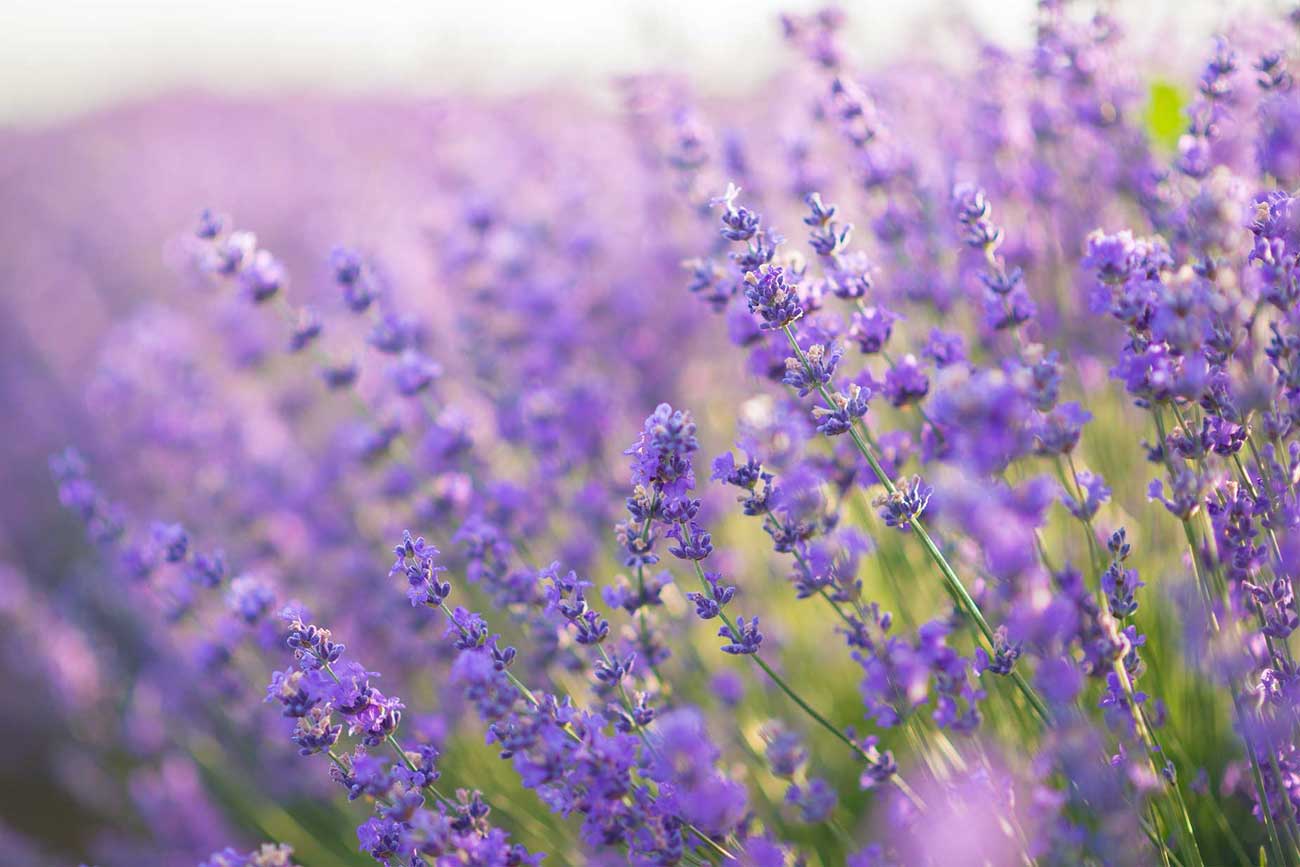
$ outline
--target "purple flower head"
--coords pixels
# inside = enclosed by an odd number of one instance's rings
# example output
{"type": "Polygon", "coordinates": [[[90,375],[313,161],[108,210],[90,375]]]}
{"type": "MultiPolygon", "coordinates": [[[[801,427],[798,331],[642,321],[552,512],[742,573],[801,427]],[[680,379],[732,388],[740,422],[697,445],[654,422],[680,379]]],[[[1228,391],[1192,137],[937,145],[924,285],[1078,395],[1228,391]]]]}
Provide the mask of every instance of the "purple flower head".
{"type": "Polygon", "coordinates": [[[349,715],[349,735],[358,736],[366,747],[375,747],[382,743],[397,730],[401,720],[404,705],[399,699],[386,697],[376,689],[372,689],[363,706],[354,714],[349,715]]]}
{"type": "Polygon", "coordinates": [[[1107,284],[1121,284],[1127,279],[1133,267],[1135,252],[1135,245],[1132,233],[1126,229],[1113,234],[1105,234],[1099,228],[1088,235],[1086,240],[1087,248],[1081,264],[1096,273],[1099,280],[1107,284]]]}
{"type": "Polygon", "coordinates": [[[291,740],[299,749],[299,754],[303,756],[312,755],[332,749],[342,735],[343,725],[335,722],[330,712],[322,707],[313,707],[303,716],[297,719],[291,740]]]}
{"type": "Polygon", "coordinates": [[[809,754],[798,734],[787,729],[777,728],[768,739],[765,754],[774,775],[781,777],[793,777],[800,772],[807,763],[809,754]]]}
{"type": "Polygon", "coordinates": [[[302,718],[322,700],[322,696],[308,692],[303,682],[306,676],[303,671],[292,667],[283,671],[275,671],[267,688],[266,701],[279,701],[283,707],[283,715],[290,718],[302,718]]]}
{"type": "Polygon", "coordinates": [[[956,366],[945,369],[937,379],[938,386],[929,404],[929,415],[945,434],[945,441],[953,459],[980,473],[994,474],[1012,460],[1031,451],[1033,446],[1032,425],[1034,411],[1023,383],[998,370],[980,370],[973,373],[956,366]]]}
{"type": "Polygon", "coordinates": [[[405,350],[390,371],[391,378],[398,393],[406,397],[413,397],[425,391],[442,373],[441,366],[416,350],[405,350]]]}
{"type": "Polygon", "coordinates": [[[783,383],[796,389],[800,397],[806,396],[810,391],[826,385],[831,382],[838,364],[842,356],[842,350],[837,346],[832,345],[829,350],[823,344],[812,344],[804,354],[805,361],[795,356],[786,357],[786,370],[783,383]]]}
{"type": "Polygon", "coordinates": [[[219,551],[209,554],[198,552],[186,563],[185,572],[188,579],[198,585],[207,588],[214,588],[220,584],[226,573],[226,566],[223,554],[219,551]]]}
{"type": "Polygon", "coordinates": [[[674,409],[664,402],[646,419],[640,439],[623,453],[632,457],[632,484],[650,489],[667,499],[681,499],[695,486],[691,455],[700,448],[695,436],[696,426],[689,412],[674,409]]]}
{"type": "Polygon", "coordinates": [[[885,346],[891,336],[894,324],[902,317],[881,306],[872,306],[853,314],[849,336],[857,345],[860,351],[865,354],[879,353],[885,346]]]}
{"type": "Polygon", "coordinates": [[[271,589],[262,581],[252,576],[245,575],[234,578],[231,583],[228,598],[228,605],[233,612],[248,624],[254,624],[266,614],[275,603],[275,596],[271,589]]]}
{"type": "Polygon", "coordinates": [[[731,671],[721,671],[711,678],[709,684],[712,692],[725,706],[733,708],[739,705],[744,697],[744,680],[731,671]]]}
{"type": "Polygon", "coordinates": [[[1172,490],[1169,497],[1165,496],[1164,483],[1159,479],[1152,480],[1148,488],[1148,498],[1162,502],[1170,513],[1181,519],[1187,519],[1197,512],[1201,506],[1203,481],[1191,468],[1179,467],[1172,478],[1172,490]]]}
{"type": "Polygon", "coordinates": [[[827,436],[838,436],[850,430],[855,420],[862,418],[867,412],[871,390],[851,382],[846,392],[836,392],[832,395],[833,409],[819,406],[813,409],[813,415],[817,422],[817,430],[827,436]]]}
{"type": "Polygon", "coordinates": [[[241,853],[229,847],[219,852],[214,852],[204,861],[198,867],[296,867],[293,858],[293,850],[289,845],[266,843],[256,849],[245,853],[241,853]]]}
{"type": "Polygon", "coordinates": [[[318,372],[328,388],[332,390],[340,390],[348,388],[355,384],[360,372],[358,364],[352,359],[324,365],[318,372]]]}
{"type": "Polygon", "coordinates": [[[1133,569],[1125,569],[1117,563],[1112,563],[1102,575],[1102,588],[1106,595],[1108,608],[1113,616],[1120,619],[1132,616],[1138,609],[1136,591],[1146,584],[1139,580],[1137,571],[1133,569]]]}
{"type": "Polygon", "coordinates": [[[906,480],[892,492],[882,494],[874,502],[887,526],[894,527],[904,532],[909,532],[912,520],[919,517],[925,510],[933,493],[933,488],[922,481],[919,476],[914,475],[910,480],[906,480]]]}
{"type": "Polygon", "coordinates": [[[1111,490],[1100,475],[1085,470],[1079,472],[1076,481],[1081,493],[1081,499],[1068,491],[1062,494],[1062,502],[1075,517],[1082,521],[1090,521],[1097,513],[1101,506],[1110,499],[1111,490]]]}
{"type": "Polygon", "coordinates": [[[810,215],[803,218],[803,222],[812,228],[809,237],[812,248],[820,256],[834,261],[846,250],[853,228],[852,224],[841,225],[833,220],[836,210],[835,206],[823,204],[819,193],[814,192],[805,196],[805,202],[809,205],[810,215]]]}
{"type": "Polygon", "coordinates": [[[803,218],[803,222],[807,225],[814,228],[824,226],[831,222],[835,215],[837,210],[834,205],[827,205],[823,203],[820,193],[812,192],[803,197],[805,202],[809,207],[810,215],[803,218]]]}
{"type": "Polygon", "coordinates": [[[754,237],[761,221],[759,215],[743,207],[737,207],[734,202],[741,190],[733,184],[729,184],[727,191],[723,196],[710,200],[710,206],[722,205],[724,209],[721,219],[722,223],[721,234],[725,239],[735,242],[747,241],[754,237]]]}
{"type": "Polygon", "coordinates": [[[929,379],[923,371],[915,356],[909,354],[904,356],[886,372],[883,391],[890,404],[896,407],[902,407],[918,402],[928,394],[930,387],[929,379]]]}
{"type": "Polygon", "coordinates": [[[795,806],[798,810],[801,821],[811,824],[825,821],[830,818],[838,802],[838,797],[834,788],[822,778],[813,778],[803,785],[792,784],[788,789],[785,798],[787,803],[795,806]]]}
{"type": "Polygon", "coordinates": [[[1214,52],[1204,68],[1198,85],[1201,95],[1212,101],[1223,100],[1231,94],[1232,90],[1231,76],[1238,70],[1238,59],[1236,51],[1224,37],[1216,35],[1214,52]]]}
{"type": "Polygon", "coordinates": [[[765,474],[760,463],[751,455],[746,454],[746,463],[737,465],[734,454],[729,451],[721,454],[715,459],[712,465],[711,480],[725,482],[723,483],[747,490],[752,490],[763,478],[765,474]]]}
{"type": "Polygon", "coordinates": [[[319,682],[325,682],[325,693],[334,709],[347,716],[354,716],[367,709],[375,692],[368,681],[372,677],[378,677],[378,673],[368,671],[353,660],[345,660],[336,664],[333,669],[333,676],[322,681],[319,671],[313,673],[319,682]]]}
{"type": "Polygon", "coordinates": [[[1083,409],[1078,403],[1070,402],[1059,405],[1039,417],[1034,435],[1037,441],[1037,452],[1046,455],[1062,455],[1071,453],[1078,444],[1084,426],[1092,417],[1091,413],[1083,409]]]}
{"type": "Polygon", "coordinates": [[[332,641],[332,635],[328,629],[304,622],[307,616],[305,612],[293,606],[288,606],[281,611],[280,618],[286,625],[286,645],[294,651],[295,657],[304,671],[311,671],[336,662],[341,658],[345,650],[345,645],[332,641]]]}
{"type": "Polygon", "coordinates": [[[439,579],[439,574],[447,569],[438,562],[441,553],[436,547],[426,542],[423,537],[413,538],[409,531],[403,531],[403,541],[394,548],[395,560],[390,570],[390,576],[404,573],[409,585],[407,594],[413,606],[426,605],[438,608],[449,595],[451,588],[449,583],[439,579]]]}
{"type": "Polygon", "coordinates": [[[1259,87],[1266,91],[1285,91],[1290,89],[1293,82],[1292,76],[1286,68],[1285,59],[1282,53],[1277,51],[1269,51],[1262,54],[1253,65],[1259,74],[1256,80],[1259,87]]]}
{"type": "Polygon", "coordinates": [[[992,655],[982,647],[975,648],[974,670],[977,674],[986,671],[997,675],[1005,676],[1010,674],[1022,652],[1022,642],[1009,642],[1006,626],[999,626],[995,631],[992,655]]]}
{"type": "Polygon", "coordinates": [[[558,611],[574,629],[578,644],[592,645],[601,643],[609,634],[609,623],[588,606],[585,591],[592,586],[591,582],[579,579],[573,570],[562,576],[558,572],[558,563],[554,563],[541,573],[541,577],[549,582],[544,589],[545,607],[547,612],[558,611]]]}
{"type": "Polygon", "coordinates": [[[747,799],[744,787],[727,778],[717,770],[716,765],[720,752],[710,737],[701,714],[692,708],[681,708],[662,715],[655,728],[656,746],[654,758],[646,772],[649,777],[671,790],[673,802],[680,811],[681,818],[697,825],[706,832],[716,834],[724,833],[740,821],[745,812],[747,799]]]}
{"type": "Polygon", "coordinates": [[[323,328],[323,321],[313,308],[303,307],[298,312],[289,341],[289,351],[294,352],[299,352],[309,346],[321,335],[323,328]]]}
{"type": "Polygon", "coordinates": [[[708,558],[713,550],[711,534],[704,530],[699,524],[692,520],[685,523],[673,524],[667,531],[666,535],[670,538],[677,540],[678,544],[669,548],[669,552],[680,559],[700,561],[708,558]]]}
{"type": "Polygon", "coordinates": [[[884,751],[878,750],[876,745],[879,740],[874,736],[868,736],[861,744],[865,752],[866,764],[859,778],[859,788],[865,791],[876,788],[888,782],[895,777],[898,771],[898,766],[891,751],[884,751]]]}
{"type": "Polygon", "coordinates": [[[222,234],[228,219],[225,216],[210,209],[204,209],[200,214],[194,232],[195,236],[201,240],[212,241],[222,234]]]}
{"type": "Polygon", "coordinates": [[[1005,305],[1010,304],[1033,305],[1024,287],[1022,268],[1014,267],[1008,270],[997,268],[980,273],[979,278],[990,296],[990,300],[1005,305]]]}
{"type": "Polygon", "coordinates": [[[756,270],[746,272],[744,293],[750,312],[758,315],[762,319],[761,328],[765,330],[780,330],[801,318],[804,314],[795,286],[787,283],[785,270],[781,267],[764,264],[756,270]]]}
{"type": "Polygon", "coordinates": [[[164,561],[171,563],[176,563],[185,560],[189,545],[189,538],[185,528],[178,524],[165,524],[160,522],[154,524],[151,530],[154,545],[158,548],[164,561]]]}
{"type": "Polygon", "coordinates": [[[284,267],[269,251],[260,249],[253,254],[251,261],[245,262],[239,272],[239,281],[242,291],[255,303],[263,303],[274,297],[286,283],[287,273],[284,267]]]}
{"type": "Polygon", "coordinates": [[[378,351],[385,354],[395,355],[419,343],[418,324],[410,319],[391,312],[387,312],[376,318],[367,337],[367,342],[378,351]]]}
{"type": "Polygon", "coordinates": [[[720,573],[712,572],[705,572],[705,580],[708,586],[707,592],[687,592],[686,597],[696,605],[696,615],[703,620],[709,620],[717,617],[723,608],[733,599],[736,592],[736,586],[720,584],[722,577],[720,573]]]}
{"type": "Polygon", "coordinates": [[[735,627],[725,624],[719,629],[718,636],[728,639],[728,643],[721,648],[724,653],[739,655],[752,654],[756,653],[763,640],[763,636],[759,629],[759,620],[756,615],[748,624],[743,616],[736,619],[735,627]]]}
{"type": "Polygon", "coordinates": [[[237,231],[215,240],[204,261],[204,268],[224,277],[235,277],[253,259],[256,251],[256,237],[253,233],[245,231],[237,231]]]}
{"type": "Polygon", "coordinates": [[[984,301],[984,321],[990,329],[997,331],[1016,327],[1034,318],[1037,312],[1037,306],[1023,286],[1017,286],[1005,295],[989,294],[984,301]]]}
{"type": "Polygon", "coordinates": [[[953,187],[951,199],[954,213],[962,228],[962,239],[968,245],[979,248],[995,247],[1002,237],[1001,229],[991,221],[991,206],[983,190],[976,185],[969,183],[958,183],[953,187]]]}
{"type": "Polygon", "coordinates": [[[934,328],[930,333],[922,352],[923,357],[927,358],[934,362],[935,366],[941,369],[966,360],[964,341],[961,335],[956,333],[950,333],[934,328]]]}
{"type": "MultiPolygon", "coordinates": [[[[730,253],[731,258],[739,270],[748,277],[751,272],[758,272],[772,267],[771,263],[775,257],[777,248],[784,241],[784,237],[769,227],[759,230],[743,251],[730,253]]],[[[764,329],[779,327],[768,323],[759,326],[764,329]]],[[[797,283],[797,274],[791,274],[791,283],[797,283]]],[[[749,312],[757,312],[752,304],[749,312]]],[[[776,307],[773,306],[772,314],[776,316],[776,307]]],[[[772,286],[772,292],[776,291],[778,287],[772,286]]],[[[791,290],[790,295],[796,294],[791,290]]],[[[747,301],[749,296],[746,292],[747,301]]]]}
{"type": "Polygon", "coordinates": [[[345,304],[353,313],[363,313],[369,308],[376,295],[376,286],[369,269],[360,255],[354,250],[337,245],[330,253],[329,262],[335,281],[342,291],[345,304]]]}

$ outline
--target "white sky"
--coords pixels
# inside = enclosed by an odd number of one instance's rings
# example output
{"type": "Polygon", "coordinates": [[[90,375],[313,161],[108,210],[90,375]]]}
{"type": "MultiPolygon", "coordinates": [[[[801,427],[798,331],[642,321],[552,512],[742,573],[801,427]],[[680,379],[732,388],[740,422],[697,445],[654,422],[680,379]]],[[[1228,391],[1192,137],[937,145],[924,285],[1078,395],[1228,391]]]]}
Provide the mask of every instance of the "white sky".
{"type": "MultiPolygon", "coordinates": [[[[182,88],[258,94],[287,90],[436,92],[464,88],[515,89],[556,80],[604,82],[610,74],[655,68],[684,69],[717,86],[744,87],[762,79],[790,56],[780,45],[776,16],[780,10],[803,11],[823,5],[817,0],[609,0],[231,0],[0,0],[0,124],[38,124],[117,102],[182,88]]],[[[1027,41],[1035,0],[846,0],[840,4],[852,15],[858,57],[893,56],[938,16],[963,15],[1003,42],[1027,41]]],[[[1178,30],[1205,33],[1229,20],[1230,8],[1253,4],[1210,0],[1127,0],[1116,5],[1138,36],[1153,39],[1178,16],[1178,30]]]]}

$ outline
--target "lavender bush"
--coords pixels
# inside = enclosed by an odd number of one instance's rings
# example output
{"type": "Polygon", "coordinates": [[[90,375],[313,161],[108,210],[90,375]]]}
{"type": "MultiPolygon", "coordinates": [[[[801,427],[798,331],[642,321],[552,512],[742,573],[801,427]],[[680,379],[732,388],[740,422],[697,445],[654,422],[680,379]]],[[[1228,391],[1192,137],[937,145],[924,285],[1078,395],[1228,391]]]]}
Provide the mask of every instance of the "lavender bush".
{"type": "Polygon", "coordinates": [[[1300,16],[1252,20],[1204,45],[1194,78],[1169,82],[1102,11],[1042,0],[1028,51],[973,44],[969,62],[871,67],[855,53],[838,10],[783,18],[789,70],[751,98],[708,99],[669,74],[619,81],[617,112],[551,94],[507,100],[231,105],[193,97],[110,114],[44,133],[6,135],[1,176],[5,433],[0,599],[6,689],[0,862],[231,867],[382,865],[1139,865],[1300,864],[1300,674],[1292,646],[1300,530],[1300,198],[1300,94],[1291,81],[1300,16]]]}

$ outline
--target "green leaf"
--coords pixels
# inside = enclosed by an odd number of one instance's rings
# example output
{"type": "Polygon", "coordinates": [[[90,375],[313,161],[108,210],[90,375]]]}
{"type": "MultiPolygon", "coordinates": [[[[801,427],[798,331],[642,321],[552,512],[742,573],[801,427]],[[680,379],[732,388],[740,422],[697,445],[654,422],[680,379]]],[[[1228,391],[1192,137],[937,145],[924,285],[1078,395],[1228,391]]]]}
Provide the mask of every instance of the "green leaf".
{"type": "Polygon", "coordinates": [[[1184,109],[1189,101],[1183,90],[1173,83],[1163,80],[1153,80],[1149,87],[1147,103],[1144,113],[1144,122],[1147,133],[1158,146],[1171,150],[1175,147],[1179,138],[1186,129],[1188,120],[1184,109]]]}

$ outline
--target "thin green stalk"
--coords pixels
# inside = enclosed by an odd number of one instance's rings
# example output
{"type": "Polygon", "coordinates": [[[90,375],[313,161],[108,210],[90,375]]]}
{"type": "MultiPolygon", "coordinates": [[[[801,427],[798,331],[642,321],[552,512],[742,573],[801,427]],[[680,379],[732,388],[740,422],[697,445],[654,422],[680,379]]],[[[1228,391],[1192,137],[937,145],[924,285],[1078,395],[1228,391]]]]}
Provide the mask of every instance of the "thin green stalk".
{"type": "MultiPolygon", "coordinates": [[[[1161,769],[1156,766],[1154,756],[1165,754],[1143,708],[1138,704],[1131,678],[1122,659],[1115,659],[1113,669],[1122,686],[1133,713],[1135,728],[1145,747],[1152,772],[1158,780],[1162,776],[1161,769]]],[[[1193,863],[1197,867],[1203,867],[1204,863],[1187,808],[1176,778],[1170,782],[1173,797],[1183,824],[1183,831],[1190,846],[1193,863]]],[[[1098,586],[1097,591],[1103,610],[1109,610],[1109,605],[1101,588],[1102,560],[1094,528],[1090,517],[1079,519],[1085,530],[1089,552],[1098,586]]],[[[1068,491],[1070,487],[1068,479],[1073,481],[1073,495],[1079,503],[1083,503],[1083,493],[1078,471],[1071,453],[1068,457],[1069,475],[1065,473],[1060,456],[1056,461],[1057,469],[1068,491]]]]}
{"type": "MultiPolygon", "coordinates": [[[[1279,864],[1286,864],[1290,862],[1284,855],[1284,851],[1273,816],[1272,811],[1256,756],[1256,752],[1252,742],[1247,738],[1246,746],[1250,761],[1253,781],[1255,786],[1257,799],[1263,816],[1271,846],[1275,857],[1279,864]]],[[[1234,689],[1233,698],[1234,708],[1239,720],[1244,717],[1234,689]]]]}
{"type": "MultiPolygon", "coordinates": [[[[756,653],[744,654],[752,659],[778,688],[816,722],[855,752],[861,758],[871,762],[869,754],[858,744],[846,735],[806,701],[756,653]]],[[[918,807],[924,809],[924,804],[899,775],[895,773],[890,780],[918,807]]],[[[691,560],[695,573],[705,594],[712,599],[714,594],[698,560],[691,560]]],[[[723,611],[719,610],[719,616],[722,621],[734,635],[739,635],[740,631],[730,617],[723,611]]],[[[685,538],[689,538],[689,528],[682,522],[681,528],[685,538]]]]}
{"type": "MultiPolygon", "coordinates": [[[[1292,864],[1291,852],[1282,843],[1269,803],[1254,745],[1251,739],[1243,734],[1255,785],[1257,797],[1276,859],[1282,864],[1292,864]]],[[[1188,546],[1192,565],[1198,586],[1206,598],[1208,621],[1214,633],[1219,633],[1221,628],[1210,601],[1212,597],[1201,566],[1201,556],[1190,521],[1185,518],[1181,521],[1188,546]]],[[[1160,449],[1167,467],[1173,475],[1173,465],[1167,453],[1167,438],[1163,417],[1158,408],[1151,407],[1160,440],[1160,449]]],[[[1245,733],[1245,715],[1237,698],[1238,692],[1236,683],[1230,683],[1234,709],[1241,730],[1245,733]]],[[[1205,564],[1210,571],[1215,571],[1210,564],[1205,564]]]]}
{"type": "MultiPolygon", "coordinates": [[[[525,699],[535,707],[540,707],[540,702],[531,690],[507,668],[502,671],[525,699]]],[[[714,841],[706,834],[691,823],[683,822],[683,826],[692,832],[709,846],[728,859],[735,860],[735,856],[714,841]]],[[[462,634],[466,634],[465,628],[455,620],[453,613],[447,606],[445,601],[440,601],[439,606],[452,624],[456,625],[462,634]]],[[[572,739],[580,743],[582,739],[567,723],[562,730],[572,739]]]]}
{"type": "MultiPolygon", "coordinates": [[[[956,595],[965,611],[976,623],[992,651],[996,642],[994,632],[985,619],[981,610],[934,541],[918,516],[912,515],[907,522],[939,569],[951,591],[956,595]]],[[[859,425],[853,425],[848,431],[855,445],[868,463],[874,475],[891,495],[897,491],[897,487],[859,431],[859,425]]],[[[1010,676],[1043,724],[1050,725],[1052,719],[1045,704],[1018,670],[1013,670],[1010,676]]],[[[811,370],[809,362],[789,324],[783,326],[783,332],[805,369],[811,370]]],[[[828,408],[833,410],[838,407],[825,385],[818,385],[818,390],[828,408]]]]}

